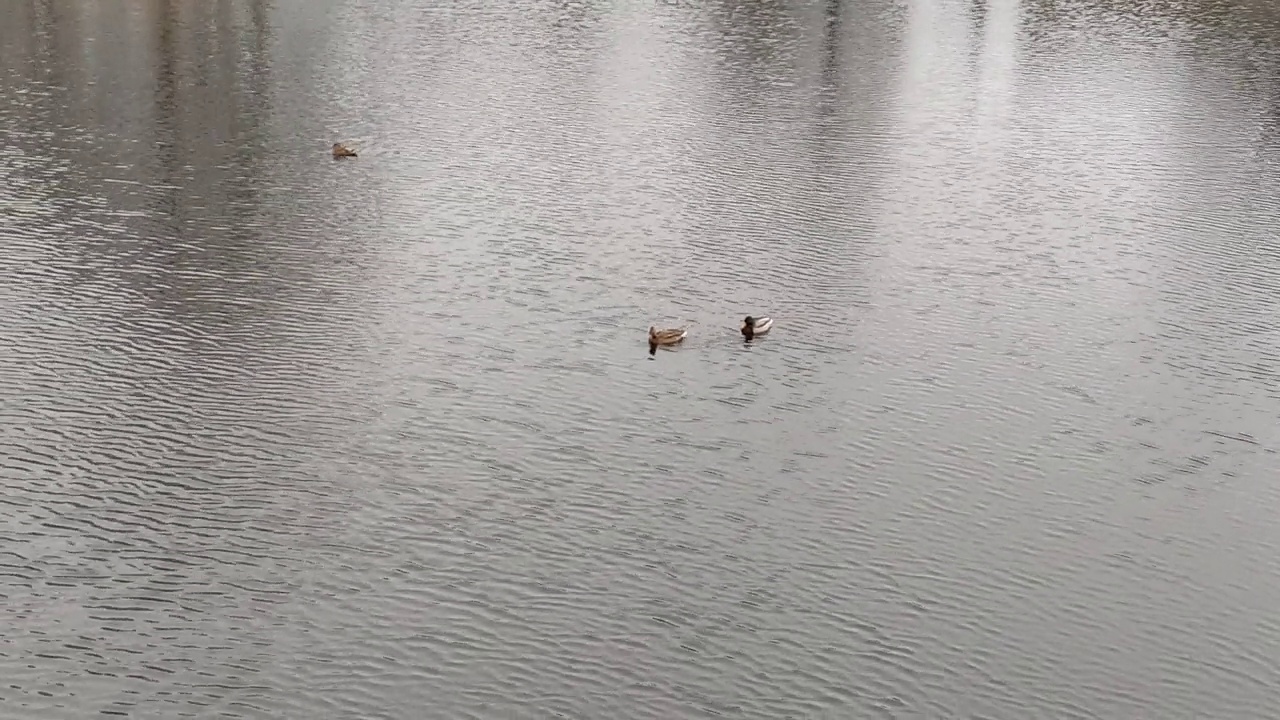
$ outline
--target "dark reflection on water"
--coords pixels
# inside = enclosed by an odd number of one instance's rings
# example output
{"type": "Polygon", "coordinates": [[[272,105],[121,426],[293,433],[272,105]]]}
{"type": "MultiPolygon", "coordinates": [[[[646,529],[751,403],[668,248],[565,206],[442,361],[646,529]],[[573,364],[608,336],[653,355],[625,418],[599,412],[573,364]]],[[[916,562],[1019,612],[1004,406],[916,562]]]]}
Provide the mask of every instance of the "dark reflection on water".
{"type": "Polygon", "coordinates": [[[443,7],[385,0],[105,3],[0,1],[0,139],[0,615],[0,705],[16,717],[542,717],[1268,717],[1275,712],[1277,448],[1277,68],[1280,16],[1270,3],[1003,0],[654,3],[464,2],[443,7]],[[645,327],[695,322],[684,345],[647,360],[645,327]],[[776,330],[746,347],[735,328],[748,312],[774,315],[776,330]],[[354,143],[359,159],[333,163],[332,142],[354,143]]]}

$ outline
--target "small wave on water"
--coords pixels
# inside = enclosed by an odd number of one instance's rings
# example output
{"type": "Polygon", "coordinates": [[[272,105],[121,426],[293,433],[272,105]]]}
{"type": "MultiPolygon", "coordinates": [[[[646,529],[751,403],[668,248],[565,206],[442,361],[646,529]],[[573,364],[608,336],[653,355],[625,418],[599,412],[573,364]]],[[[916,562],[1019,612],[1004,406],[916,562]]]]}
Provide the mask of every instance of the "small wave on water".
{"type": "Polygon", "coordinates": [[[1273,25],[1243,10],[1154,7],[1136,14],[1082,0],[1041,8],[1004,2],[620,6],[471,0],[443,10],[389,0],[351,0],[327,9],[300,2],[133,7],[121,13],[31,5],[0,30],[0,137],[0,556],[0,706],[22,717],[578,717],[1265,716],[1277,703],[1268,651],[1276,637],[1275,433],[1273,201],[1265,128],[1274,93],[1259,70],[1275,55],[1273,25]],[[686,342],[649,357],[647,327],[690,323],[686,342]],[[773,316],[774,330],[748,344],[737,330],[745,314],[773,316]],[[328,148],[340,139],[361,156],[333,163],[328,148]]]}

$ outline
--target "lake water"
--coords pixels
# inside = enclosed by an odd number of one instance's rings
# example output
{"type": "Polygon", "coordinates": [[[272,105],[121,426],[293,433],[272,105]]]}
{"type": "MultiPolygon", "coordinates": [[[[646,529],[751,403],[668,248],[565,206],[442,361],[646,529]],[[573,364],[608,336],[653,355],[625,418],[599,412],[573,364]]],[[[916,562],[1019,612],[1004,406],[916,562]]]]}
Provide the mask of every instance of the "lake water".
{"type": "Polygon", "coordinates": [[[0,0],[0,618],[0,715],[7,719],[138,718],[1266,718],[1280,714],[1280,13],[1261,0],[500,1],[318,0],[0,0]],[[694,323],[684,345],[648,355],[646,328],[694,323]],[[736,329],[745,314],[773,315],[774,332],[746,346],[736,329]],[[329,158],[336,140],[360,151],[354,161],[329,158]]]}

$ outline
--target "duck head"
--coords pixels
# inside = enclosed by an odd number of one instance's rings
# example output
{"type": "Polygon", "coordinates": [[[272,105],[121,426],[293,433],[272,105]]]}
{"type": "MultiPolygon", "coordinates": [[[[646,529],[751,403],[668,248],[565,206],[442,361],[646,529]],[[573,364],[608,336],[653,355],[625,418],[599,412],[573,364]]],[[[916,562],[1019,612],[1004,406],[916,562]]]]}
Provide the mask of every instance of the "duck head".
{"type": "Polygon", "coordinates": [[[747,340],[751,340],[754,336],[755,320],[752,316],[747,316],[744,320],[742,328],[742,333],[747,340]]]}

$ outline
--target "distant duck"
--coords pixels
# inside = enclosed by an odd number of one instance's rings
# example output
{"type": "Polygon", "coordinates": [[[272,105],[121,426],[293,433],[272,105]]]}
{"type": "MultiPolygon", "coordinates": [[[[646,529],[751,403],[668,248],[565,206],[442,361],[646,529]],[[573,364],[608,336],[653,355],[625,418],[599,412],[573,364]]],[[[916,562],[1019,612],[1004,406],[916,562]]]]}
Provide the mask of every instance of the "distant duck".
{"type": "Polygon", "coordinates": [[[683,341],[687,335],[687,328],[669,329],[665,329],[659,330],[652,326],[649,328],[649,351],[651,355],[655,354],[658,346],[674,345],[683,341]]]}
{"type": "Polygon", "coordinates": [[[332,147],[332,154],[335,159],[347,157],[357,157],[357,153],[341,143],[334,143],[332,147]]]}
{"type": "Polygon", "coordinates": [[[748,315],[744,320],[741,331],[746,341],[752,340],[755,336],[767,333],[771,328],[773,324],[773,320],[768,316],[756,318],[748,315]]]}

